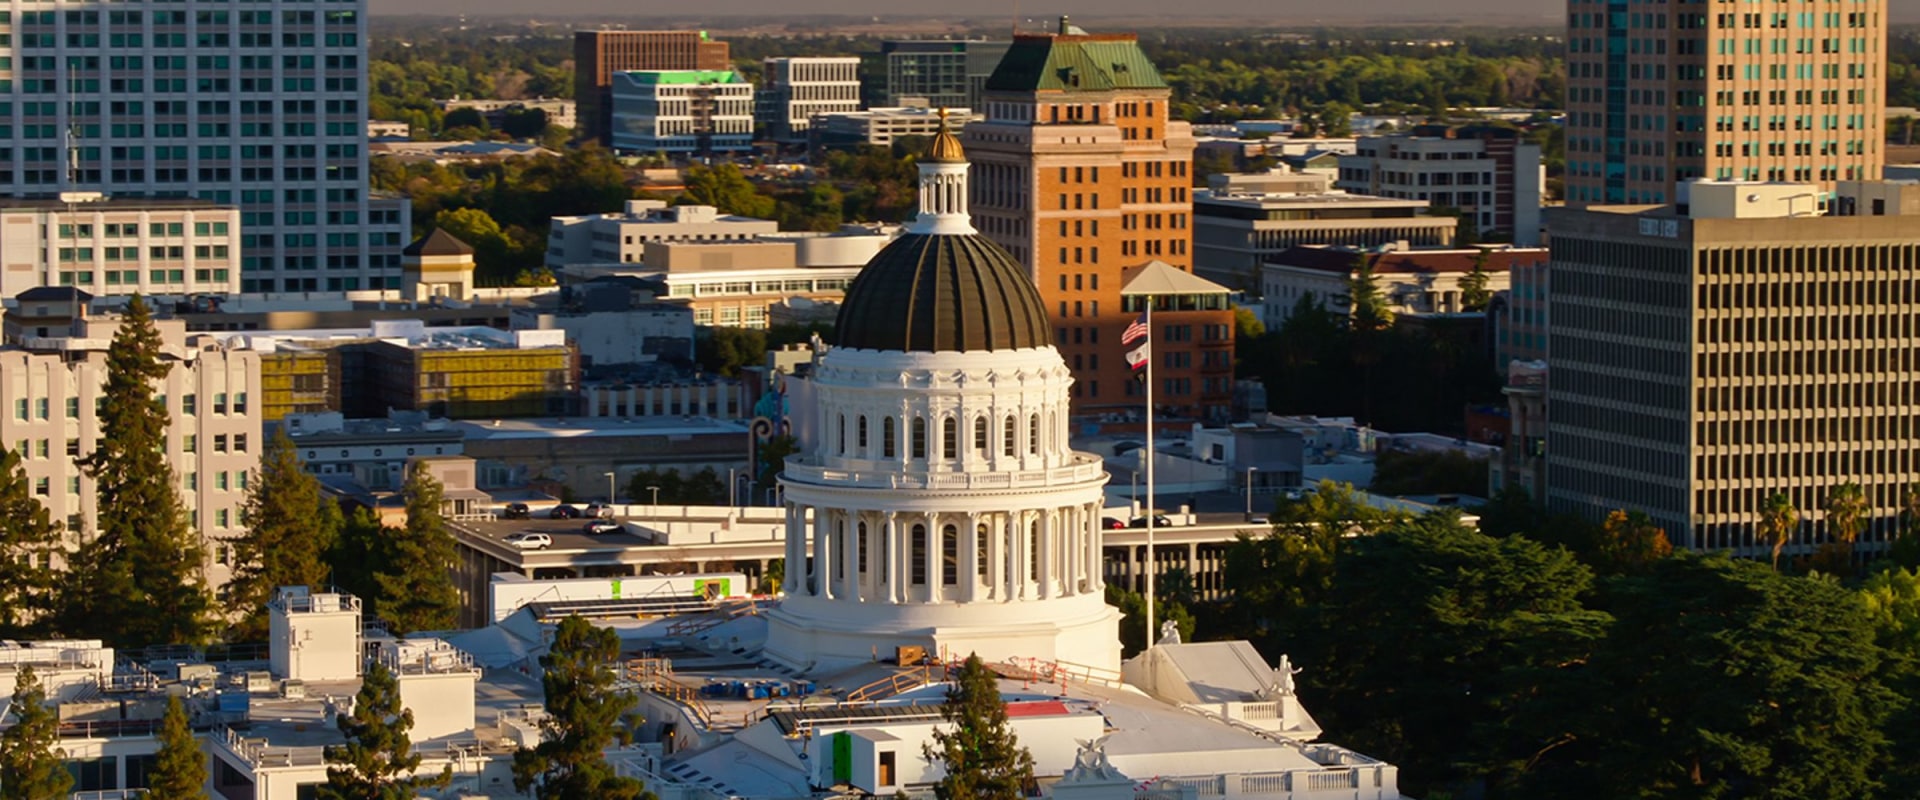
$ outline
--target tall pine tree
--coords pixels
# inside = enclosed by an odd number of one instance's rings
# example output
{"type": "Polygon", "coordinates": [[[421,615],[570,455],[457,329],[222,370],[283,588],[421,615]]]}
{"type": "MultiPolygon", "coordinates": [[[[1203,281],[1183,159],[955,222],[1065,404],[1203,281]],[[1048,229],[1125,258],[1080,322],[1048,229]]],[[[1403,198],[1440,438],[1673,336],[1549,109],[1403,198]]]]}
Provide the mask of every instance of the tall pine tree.
{"type": "Polygon", "coordinates": [[[410,467],[403,491],[406,501],[406,523],[402,529],[390,532],[380,547],[378,571],[373,578],[378,591],[376,611],[396,633],[453,628],[457,618],[458,596],[451,576],[458,550],[442,516],[443,487],[428,471],[424,463],[417,462],[410,467]]]}
{"type": "Polygon", "coordinates": [[[32,494],[17,452],[9,451],[0,460],[0,638],[17,639],[33,638],[46,632],[48,616],[53,610],[55,576],[49,565],[50,555],[61,546],[62,530],[51,521],[49,512],[32,494]]]}
{"type": "Polygon", "coordinates": [[[620,652],[619,636],[609,629],[597,627],[577,615],[570,615],[559,623],[548,655],[542,657],[545,706],[549,715],[542,725],[542,741],[536,748],[517,751],[513,766],[516,790],[523,792],[533,789],[538,800],[654,800],[639,780],[616,775],[606,762],[603,751],[612,743],[620,716],[636,702],[632,693],[616,689],[612,667],[620,652]]]}
{"type": "Polygon", "coordinates": [[[160,746],[153,769],[148,775],[145,800],[207,800],[206,787],[208,779],[207,756],[193,734],[186,708],[179,697],[171,697],[158,736],[160,746]]]}
{"type": "Polygon", "coordinates": [[[323,494],[318,480],[306,471],[294,445],[283,431],[277,431],[268,443],[241,515],[248,532],[234,542],[235,573],[228,585],[228,611],[237,622],[230,638],[247,642],[267,636],[266,605],[280,586],[325,587],[331,568],[327,558],[334,547],[343,523],[338,505],[323,494]]]}
{"type": "Polygon", "coordinates": [[[316,788],[320,800],[414,800],[424,788],[445,788],[451,781],[451,765],[437,775],[417,775],[422,756],[413,751],[409,733],[413,725],[413,712],[402,707],[397,679],[384,664],[376,663],[369,668],[354,703],[353,713],[339,717],[338,726],[347,743],[325,748],[328,780],[316,788]]]}
{"type": "Polygon", "coordinates": [[[46,693],[31,666],[21,666],[12,698],[13,725],[0,734],[0,800],[66,800],[74,779],[64,766],[65,752],[58,748],[58,712],[46,704],[46,693]]]}
{"type": "Polygon", "coordinates": [[[934,742],[924,746],[924,757],[942,762],[947,774],[934,786],[938,800],[1021,800],[1026,797],[1026,787],[1033,782],[1034,761],[1029,751],[1020,746],[1010,726],[996,677],[977,654],[969,656],[955,679],[940,713],[948,726],[934,732],[934,742]]]}
{"type": "Polygon", "coordinates": [[[97,533],[73,558],[65,593],[67,616],[62,632],[73,637],[102,639],[116,647],[203,643],[210,638],[212,599],[204,582],[205,550],[199,534],[190,525],[166,456],[168,412],[155,398],[153,385],[167,376],[171,366],[161,358],[161,338],[145,302],[136,295],[127,309],[109,351],[100,422],[100,446],[81,463],[97,483],[97,533]]]}

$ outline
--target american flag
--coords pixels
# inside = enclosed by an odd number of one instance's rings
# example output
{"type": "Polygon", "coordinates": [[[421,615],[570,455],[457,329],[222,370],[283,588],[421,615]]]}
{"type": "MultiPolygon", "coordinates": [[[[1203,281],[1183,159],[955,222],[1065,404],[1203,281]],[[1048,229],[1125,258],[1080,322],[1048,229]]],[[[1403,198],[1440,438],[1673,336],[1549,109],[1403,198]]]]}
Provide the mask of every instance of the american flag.
{"type": "Polygon", "coordinates": [[[1143,316],[1131,322],[1122,334],[1121,341],[1122,345],[1130,345],[1149,334],[1149,328],[1143,316]]]}

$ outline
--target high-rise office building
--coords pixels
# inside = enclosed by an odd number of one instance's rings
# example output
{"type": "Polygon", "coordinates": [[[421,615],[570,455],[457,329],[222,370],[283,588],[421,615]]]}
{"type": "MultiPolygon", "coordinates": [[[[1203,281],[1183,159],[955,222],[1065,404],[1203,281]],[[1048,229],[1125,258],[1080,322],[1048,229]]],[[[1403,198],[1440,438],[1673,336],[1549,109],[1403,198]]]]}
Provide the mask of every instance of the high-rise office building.
{"type": "MultiPolygon", "coordinates": [[[[1123,283],[1155,260],[1185,273],[1191,266],[1191,159],[1195,144],[1189,124],[1170,118],[1169,89],[1132,35],[1019,35],[986,85],[979,116],[963,133],[974,167],[971,189],[975,226],[1012,253],[1036,280],[1055,329],[1055,342],[1075,372],[1074,411],[1081,416],[1138,411],[1144,400],[1123,355],[1120,334],[1139,311],[1122,298],[1123,283]]],[[[1188,287],[1212,286],[1191,302],[1192,317],[1155,316],[1157,403],[1198,415],[1225,414],[1231,400],[1232,311],[1213,307],[1212,291],[1228,291],[1188,274],[1188,287]]]]}
{"type": "Polygon", "coordinates": [[[858,112],[860,105],[859,57],[771,57],[765,59],[761,86],[756,95],[758,122],[765,137],[785,144],[806,143],[814,114],[858,112]]]}
{"type": "Polygon", "coordinates": [[[408,209],[398,198],[372,198],[368,189],[366,15],[364,0],[285,0],[269,5],[241,0],[201,0],[191,5],[163,0],[61,0],[11,4],[12,13],[0,18],[4,63],[0,75],[0,191],[19,197],[91,190],[115,196],[193,197],[241,208],[243,291],[334,291],[386,287],[397,282],[408,209]]]}
{"type": "Polygon", "coordinates": [[[620,72],[639,70],[687,70],[730,71],[732,67],[729,44],[711,40],[704,31],[652,31],[597,30],[574,32],[576,114],[580,126],[576,138],[582,141],[594,141],[611,146],[613,75],[620,72]]]}
{"type": "Polygon", "coordinates": [[[1860,484],[1871,510],[1859,540],[1868,547],[1891,537],[1907,490],[1920,480],[1920,429],[1914,413],[1920,368],[1912,342],[1920,323],[1920,246],[1913,234],[1920,217],[1920,187],[1898,183],[1842,182],[1834,208],[1853,216],[1819,216],[1822,189],[1816,184],[1693,183],[1688,208],[1632,206],[1550,210],[1552,288],[1548,299],[1547,504],[1597,520],[1613,509],[1642,510],[1666,531],[1676,546],[1765,554],[1755,530],[1766,498],[1785,493],[1804,519],[1789,553],[1826,537],[1821,509],[1835,486],[1860,484]]]}
{"type": "Polygon", "coordinates": [[[1793,4],[1631,4],[1625,0],[1569,0],[1566,199],[1570,205],[1675,203],[1680,185],[1692,179],[1813,182],[1830,191],[1838,180],[1876,180],[1882,172],[1887,0],[1814,0],[1793,4]]]}
{"type": "Polygon", "coordinates": [[[1010,42],[981,40],[900,40],[883,42],[878,57],[880,61],[870,78],[867,106],[872,107],[896,107],[922,103],[930,107],[977,108],[987,80],[1009,49],[1010,42]]]}

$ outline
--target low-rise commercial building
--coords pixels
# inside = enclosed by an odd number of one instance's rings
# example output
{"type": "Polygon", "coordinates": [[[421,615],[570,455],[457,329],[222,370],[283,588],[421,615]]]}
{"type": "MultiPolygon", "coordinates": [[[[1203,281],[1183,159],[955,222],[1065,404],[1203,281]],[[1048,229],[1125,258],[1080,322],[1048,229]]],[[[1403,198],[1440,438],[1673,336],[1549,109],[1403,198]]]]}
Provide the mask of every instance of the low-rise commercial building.
{"type": "MultiPolygon", "coordinates": [[[[890,147],[903,136],[932,137],[941,126],[941,109],[920,107],[888,107],[820,114],[814,120],[810,129],[811,148],[817,151],[828,149],[851,150],[863,146],[890,147]]],[[[949,129],[957,132],[974,118],[969,107],[944,108],[949,129]]]]}
{"type": "Polygon", "coordinates": [[[1194,236],[1195,272],[1225,285],[1257,288],[1261,264],[1289,248],[1312,245],[1371,248],[1403,241],[1414,247],[1447,247],[1454,243],[1458,220],[1428,215],[1429,204],[1419,200],[1376,197],[1331,189],[1331,180],[1323,175],[1292,173],[1257,173],[1209,175],[1209,189],[1194,193],[1194,236]]]}
{"type": "Polygon", "coordinates": [[[492,129],[500,129],[509,114],[516,111],[538,111],[544,114],[549,125],[571,129],[577,129],[576,102],[569,99],[543,98],[511,100],[468,98],[436,101],[443,111],[451,111],[457,109],[475,109],[492,129]]]}
{"type": "Polygon", "coordinates": [[[72,286],[97,297],[170,296],[237,293],[240,289],[241,214],[237,207],[184,198],[111,198],[94,193],[69,193],[57,198],[0,200],[0,295],[10,297],[41,286],[72,286]]]}
{"type": "Polygon", "coordinates": [[[670,206],[659,200],[629,200],[621,212],[551,218],[546,267],[557,270],[579,265],[641,263],[649,243],[684,241],[720,242],[745,240],[778,231],[778,222],[723,214],[711,206],[692,205],[670,206]]]}
{"type": "Polygon", "coordinates": [[[754,128],[754,87],[732,70],[645,70],[614,73],[612,88],[612,147],[616,152],[637,154],[704,155],[751,151],[754,128]]]}
{"type": "Polygon", "coordinates": [[[1360,137],[1354,155],[1341,157],[1337,188],[1354,193],[1419,200],[1440,208],[1454,209],[1486,236],[1503,236],[1519,246],[1535,246],[1540,242],[1542,205],[1545,181],[1539,146],[1525,141],[1523,131],[1508,127],[1427,125],[1404,134],[1360,137]]]}
{"type": "Polygon", "coordinates": [[[1420,250],[1393,246],[1382,249],[1295,247],[1274,256],[1262,266],[1262,322],[1272,329],[1284,323],[1302,297],[1310,294],[1336,314],[1346,314],[1350,309],[1339,300],[1347,294],[1351,276],[1363,260],[1370,263],[1381,291],[1394,313],[1414,315],[1466,313],[1461,282],[1478,266],[1487,276],[1486,290],[1491,294],[1509,290],[1509,273],[1518,266],[1543,268],[1548,255],[1546,249],[1505,247],[1420,250]]]}
{"type": "Polygon", "coordinates": [[[450,418],[492,418],[568,414],[577,401],[578,367],[574,349],[561,330],[504,331],[485,327],[428,328],[416,320],[377,322],[365,329],[298,331],[221,335],[225,341],[248,346],[262,353],[287,356],[267,360],[268,380],[297,388],[275,412],[312,411],[321,396],[334,405],[325,409],[356,418],[385,416],[391,409],[419,411],[450,418]],[[320,371],[318,353],[326,356],[326,370],[320,371]]]}

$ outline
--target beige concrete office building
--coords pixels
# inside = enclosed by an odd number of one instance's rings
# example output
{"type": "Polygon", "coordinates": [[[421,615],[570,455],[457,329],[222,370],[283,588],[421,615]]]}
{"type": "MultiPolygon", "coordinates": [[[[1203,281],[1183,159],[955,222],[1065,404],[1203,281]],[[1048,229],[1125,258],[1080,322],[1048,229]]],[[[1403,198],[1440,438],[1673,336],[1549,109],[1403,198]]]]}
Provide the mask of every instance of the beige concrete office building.
{"type": "Polygon", "coordinates": [[[1808,0],[1798,3],[1630,4],[1624,0],[1569,0],[1566,158],[1567,203],[1572,206],[1684,202],[1678,188],[1692,178],[1811,182],[1831,191],[1842,180],[1873,180],[1881,177],[1888,4],[1885,0],[1808,0]]]}
{"type": "Polygon", "coordinates": [[[69,198],[11,199],[0,204],[0,296],[11,297],[36,287],[71,286],[96,296],[228,294],[240,292],[241,214],[237,207],[192,199],[111,198],[95,193],[75,193],[69,198]]]}
{"type": "MultiPolygon", "coordinates": [[[[21,466],[35,497],[68,531],[67,546],[77,547],[97,532],[97,483],[76,462],[100,446],[99,406],[107,376],[108,349],[121,318],[87,311],[89,296],[70,287],[33,289],[18,296],[7,325],[9,345],[0,349],[0,440],[20,454],[21,466]]],[[[262,448],[260,353],[243,347],[230,347],[205,336],[189,335],[180,320],[156,320],[169,373],[153,387],[168,416],[166,455],[191,522],[208,546],[207,583],[218,589],[231,578],[231,539],[245,532],[241,518],[250,472],[256,468],[262,448]]]]}
{"type": "Polygon", "coordinates": [[[1878,546],[1894,534],[1903,494],[1920,479],[1920,365],[1915,344],[1920,335],[1920,184],[1841,183],[1835,210],[1859,215],[1823,216],[1810,201],[1822,192],[1817,185],[1699,182],[1690,187],[1692,203],[1684,215],[1670,205],[1552,210],[1547,456],[1547,501],[1552,508],[1599,519],[1612,509],[1644,510],[1678,546],[1762,555],[1768,548],[1755,534],[1762,504],[1774,492],[1786,493],[1802,517],[1788,553],[1807,553],[1829,537],[1820,511],[1834,486],[1860,483],[1872,510],[1859,540],[1863,549],[1878,546]]]}

